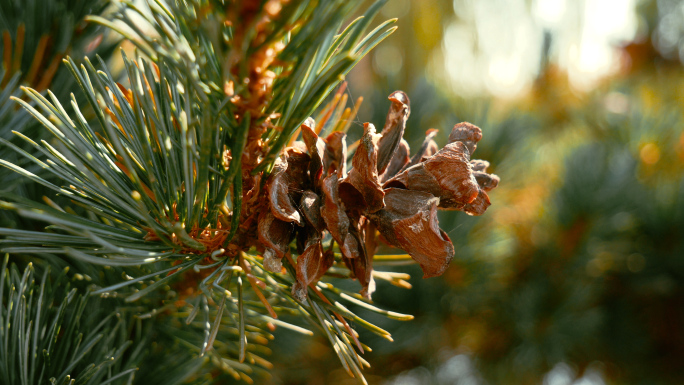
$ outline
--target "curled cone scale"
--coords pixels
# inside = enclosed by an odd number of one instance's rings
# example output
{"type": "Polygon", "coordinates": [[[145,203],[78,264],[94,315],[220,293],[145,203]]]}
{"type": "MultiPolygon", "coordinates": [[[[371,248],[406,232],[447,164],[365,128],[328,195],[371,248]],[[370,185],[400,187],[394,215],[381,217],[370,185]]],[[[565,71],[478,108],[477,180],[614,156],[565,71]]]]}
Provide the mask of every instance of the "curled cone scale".
{"type": "Polygon", "coordinates": [[[448,139],[448,143],[453,143],[458,141],[463,143],[468,149],[471,156],[477,148],[477,144],[482,138],[482,132],[480,128],[470,123],[466,122],[462,122],[455,125],[452,130],[450,134],[448,139]]]}
{"type": "Polygon", "coordinates": [[[307,238],[305,242],[305,248],[301,254],[297,257],[296,276],[297,280],[293,286],[292,291],[293,295],[300,301],[306,301],[307,286],[312,283],[318,281],[323,274],[331,267],[334,262],[334,257],[330,254],[324,255],[321,244],[321,237],[319,232],[312,231],[307,234],[307,238]]]}
{"type": "Polygon", "coordinates": [[[348,208],[353,208],[358,209],[363,212],[374,212],[384,207],[383,198],[384,194],[378,173],[378,154],[379,148],[378,143],[382,135],[376,134],[374,126],[369,123],[364,123],[364,134],[360,140],[360,143],[352,159],[352,167],[347,176],[339,183],[340,195],[348,208]]]}
{"type": "Polygon", "coordinates": [[[346,133],[337,131],[332,133],[325,139],[326,145],[324,157],[324,172],[328,175],[335,172],[342,178],[346,177],[347,171],[346,162],[347,156],[346,133]]]}
{"type": "Polygon", "coordinates": [[[473,170],[473,174],[481,189],[485,191],[490,191],[496,187],[497,187],[500,180],[498,176],[492,174],[488,174],[486,171],[489,166],[489,162],[482,160],[471,160],[471,167],[473,170]]]}
{"type": "Polygon", "coordinates": [[[355,258],[349,258],[343,257],[344,262],[350,270],[353,276],[358,279],[362,287],[360,294],[369,300],[372,294],[375,290],[375,283],[372,276],[372,257],[366,251],[364,243],[362,242],[360,234],[355,230],[351,230],[348,237],[352,242],[347,246],[355,248],[357,255],[355,258]]]}
{"type": "Polygon", "coordinates": [[[309,175],[312,180],[316,181],[321,177],[323,170],[323,160],[326,147],[325,143],[315,132],[315,123],[312,118],[308,118],[301,127],[302,131],[302,135],[308,151],[311,157],[309,164],[309,175]]]}
{"type": "MultiPolygon", "coordinates": [[[[348,234],[350,225],[350,220],[347,214],[344,206],[339,197],[338,190],[339,180],[336,173],[333,174],[324,179],[322,184],[323,204],[321,208],[321,216],[324,220],[327,230],[340,247],[344,248],[346,238],[348,234]]],[[[344,249],[342,251],[344,255],[344,249]]]]}
{"type": "Polygon", "coordinates": [[[270,208],[274,216],[279,219],[286,222],[293,222],[299,225],[302,225],[301,215],[296,208],[294,202],[298,202],[300,193],[307,179],[307,171],[311,156],[294,148],[289,148],[276,162],[272,173],[268,181],[267,186],[270,208]]]}
{"type": "Polygon", "coordinates": [[[454,248],[450,239],[439,227],[437,217],[438,198],[427,192],[394,188],[388,188],[385,197],[386,207],[370,216],[387,242],[393,246],[403,249],[421,266],[425,278],[441,275],[445,271],[454,255],[454,248]]]}
{"type": "Polygon", "coordinates": [[[289,244],[291,241],[293,233],[293,228],[292,224],[278,219],[273,215],[271,211],[265,211],[260,214],[258,221],[258,238],[261,244],[265,246],[264,259],[264,267],[268,270],[274,272],[280,272],[282,268],[281,260],[289,250],[289,244]]]}
{"type": "Polygon", "coordinates": [[[393,156],[390,161],[385,171],[382,175],[381,180],[384,183],[390,176],[394,176],[398,173],[409,164],[410,160],[409,156],[410,154],[410,148],[406,140],[402,139],[396,149],[393,156]]]}
{"type": "Polygon", "coordinates": [[[325,228],[326,224],[321,214],[322,199],[319,195],[310,190],[306,190],[302,195],[302,198],[300,204],[300,209],[307,223],[319,232],[322,232],[325,228]]]}
{"type": "Polygon", "coordinates": [[[408,96],[403,91],[395,91],[389,96],[389,100],[392,102],[378,144],[377,167],[378,174],[383,174],[401,141],[402,140],[406,125],[410,112],[410,108],[408,96]]]}
{"type": "Polygon", "coordinates": [[[440,198],[440,208],[460,209],[475,199],[478,195],[479,187],[471,169],[468,150],[462,142],[455,142],[448,145],[429,158],[409,168],[386,183],[384,187],[396,187],[411,190],[424,191],[440,198]]]}

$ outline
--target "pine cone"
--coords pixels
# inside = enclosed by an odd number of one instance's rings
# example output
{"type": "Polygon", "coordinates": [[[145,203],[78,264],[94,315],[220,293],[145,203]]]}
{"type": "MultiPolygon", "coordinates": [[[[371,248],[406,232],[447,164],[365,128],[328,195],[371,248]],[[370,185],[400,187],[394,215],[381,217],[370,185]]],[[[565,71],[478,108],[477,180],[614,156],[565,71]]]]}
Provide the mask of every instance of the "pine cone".
{"type": "Polygon", "coordinates": [[[298,253],[295,283],[292,294],[304,302],[307,295],[307,285],[317,282],[334,263],[333,250],[323,251],[321,241],[326,230],[339,246],[343,261],[362,285],[361,293],[369,298],[375,287],[372,277],[372,259],[377,246],[376,231],[381,235],[380,239],[389,245],[403,249],[422,267],[424,278],[442,275],[453,257],[454,247],[447,234],[438,227],[437,208],[461,210],[471,215],[482,215],[490,204],[487,192],[498,186],[499,178],[486,172],[489,162],[469,159],[483,135],[481,129],[466,122],[455,125],[444,148],[439,149],[433,139],[437,131],[429,129],[420,150],[410,159],[408,143],[402,138],[410,111],[409,99],[405,93],[397,90],[388,97],[392,103],[382,132],[378,135],[371,123],[364,124],[364,134],[351,160],[352,168],[346,173],[347,149],[344,132],[334,132],[323,140],[316,134],[314,121],[310,117],[301,127],[304,141],[284,150],[266,184],[270,210],[259,216],[259,239],[264,248],[264,268],[274,272],[282,271],[281,259],[288,253],[290,243],[296,238],[298,253]]]}

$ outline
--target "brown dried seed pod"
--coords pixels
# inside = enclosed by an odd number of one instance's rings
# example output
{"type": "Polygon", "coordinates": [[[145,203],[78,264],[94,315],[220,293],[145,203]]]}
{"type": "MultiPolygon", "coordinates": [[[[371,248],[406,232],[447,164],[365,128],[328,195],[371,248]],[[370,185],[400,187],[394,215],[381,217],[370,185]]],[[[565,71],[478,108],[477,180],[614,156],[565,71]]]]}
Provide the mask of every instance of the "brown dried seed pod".
{"type": "Polygon", "coordinates": [[[497,175],[491,174],[487,174],[486,172],[478,171],[474,171],[473,174],[481,189],[485,191],[490,191],[498,186],[500,179],[497,175]]]}
{"type": "Polygon", "coordinates": [[[487,168],[491,165],[490,164],[487,160],[474,159],[470,161],[471,167],[474,171],[479,171],[486,172],[487,168]]]}
{"type": "Polygon", "coordinates": [[[465,212],[470,215],[477,216],[484,214],[484,213],[491,204],[488,195],[484,190],[480,190],[476,199],[469,203],[465,205],[461,210],[465,212]]]}
{"type": "Polygon", "coordinates": [[[340,200],[338,192],[338,188],[339,180],[337,174],[334,173],[324,179],[322,183],[323,203],[320,210],[321,215],[329,232],[335,241],[339,244],[341,248],[344,246],[346,237],[347,237],[350,225],[350,220],[346,213],[344,205],[340,200]]]}
{"type": "Polygon", "coordinates": [[[304,251],[297,257],[296,274],[296,281],[292,288],[292,293],[299,301],[305,301],[307,296],[307,286],[311,283],[317,281],[331,265],[326,264],[330,262],[324,259],[320,239],[320,235],[313,231],[308,234],[308,238],[306,242],[304,251]]]}
{"type": "Polygon", "coordinates": [[[326,226],[321,214],[322,199],[315,193],[313,191],[307,190],[302,194],[302,198],[300,202],[300,209],[307,222],[319,232],[323,231],[326,226]]]}
{"type": "Polygon", "coordinates": [[[487,169],[490,165],[488,161],[476,159],[470,162],[473,173],[481,189],[485,191],[490,191],[498,186],[500,179],[497,175],[486,173],[487,169]]]}
{"type": "Polygon", "coordinates": [[[469,150],[469,154],[472,156],[477,147],[477,143],[482,139],[482,130],[478,127],[470,123],[466,122],[462,122],[455,125],[452,130],[450,134],[448,139],[448,143],[452,143],[458,141],[463,142],[469,150]]]}
{"type": "Polygon", "coordinates": [[[320,253],[321,249],[320,241],[307,247],[303,253],[297,258],[296,275],[296,281],[292,288],[292,294],[300,301],[306,301],[307,295],[307,287],[312,283],[317,282],[334,263],[334,254],[331,250],[320,253]]]}
{"type": "Polygon", "coordinates": [[[399,144],[384,173],[381,177],[381,182],[385,183],[384,182],[394,176],[409,164],[410,160],[409,156],[410,150],[408,143],[403,138],[399,144]]]}
{"type": "Polygon", "coordinates": [[[427,192],[391,188],[386,191],[385,201],[387,205],[384,209],[368,216],[375,224],[385,240],[389,243],[406,251],[415,261],[419,263],[424,273],[424,278],[432,277],[440,275],[445,271],[454,255],[454,247],[447,234],[439,228],[437,217],[437,205],[440,199],[427,192]]]}
{"type": "Polygon", "coordinates": [[[375,289],[375,283],[372,274],[372,257],[366,252],[364,244],[361,239],[359,234],[355,229],[351,229],[347,238],[353,240],[350,245],[358,256],[354,258],[349,258],[343,257],[343,260],[353,275],[358,280],[362,287],[360,294],[366,298],[371,300],[371,296],[375,289]]]}
{"type": "Polygon", "coordinates": [[[380,138],[378,143],[377,170],[378,174],[383,174],[395,153],[398,146],[403,137],[406,125],[410,112],[410,104],[408,96],[403,91],[395,91],[388,98],[392,103],[387,115],[385,124],[381,133],[382,137],[380,138]]]}
{"type": "Polygon", "coordinates": [[[340,249],[343,256],[347,258],[353,259],[357,258],[362,254],[359,252],[360,246],[359,248],[359,243],[356,238],[349,233],[348,232],[343,242],[344,243],[340,244],[340,249]]]}
{"type": "Polygon", "coordinates": [[[347,154],[346,133],[337,131],[332,133],[325,139],[326,145],[325,153],[323,162],[324,164],[324,172],[329,175],[336,171],[340,178],[345,178],[347,173],[346,164],[347,154]]]}
{"type": "Polygon", "coordinates": [[[362,212],[372,213],[384,207],[383,197],[384,193],[379,181],[377,168],[378,142],[381,136],[376,134],[374,126],[369,123],[365,123],[364,128],[364,134],[354,155],[352,161],[352,168],[346,178],[340,181],[339,186],[339,194],[348,209],[353,209],[362,212]]]}
{"type": "Polygon", "coordinates": [[[274,215],[282,220],[299,224],[301,223],[300,215],[292,203],[288,191],[289,190],[288,185],[285,180],[285,172],[287,169],[287,162],[281,158],[277,159],[266,187],[269,197],[270,208],[274,215]]]}
{"type": "Polygon", "coordinates": [[[307,169],[310,159],[309,155],[300,152],[296,149],[290,147],[276,162],[266,187],[268,194],[271,211],[275,217],[283,221],[296,223],[302,225],[301,217],[293,203],[299,201],[302,190],[307,180],[307,169]]]}
{"type": "Polygon", "coordinates": [[[377,228],[374,223],[364,216],[361,227],[361,237],[365,243],[364,245],[368,258],[372,259],[377,251],[378,245],[378,237],[376,236],[377,228]]]}
{"type": "Polygon", "coordinates": [[[293,227],[291,223],[285,222],[278,219],[269,211],[264,211],[259,215],[258,222],[258,239],[266,248],[264,255],[264,268],[273,272],[279,273],[282,268],[281,260],[289,250],[289,245],[292,239],[293,233],[293,227]]]}
{"type": "Polygon", "coordinates": [[[439,207],[447,209],[461,209],[476,198],[480,189],[470,167],[468,150],[462,142],[457,141],[446,146],[428,159],[409,168],[384,184],[385,188],[396,187],[427,192],[439,198],[439,207]]]}
{"type": "Polygon", "coordinates": [[[324,141],[316,134],[314,129],[315,125],[315,121],[309,117],[301,127],[302,135],[308,151],[311,157],[309,164],[309,174],[312,181],[318,181],[322,175],[323,169],[323,161],[326,145],[324,141]]]}

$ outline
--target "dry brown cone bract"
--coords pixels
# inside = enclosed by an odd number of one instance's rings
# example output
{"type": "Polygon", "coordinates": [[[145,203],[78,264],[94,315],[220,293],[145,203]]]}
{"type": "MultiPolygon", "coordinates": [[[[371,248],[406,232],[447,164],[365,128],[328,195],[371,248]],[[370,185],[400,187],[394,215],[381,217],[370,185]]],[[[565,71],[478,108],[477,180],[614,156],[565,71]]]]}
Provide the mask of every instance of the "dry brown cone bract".
{"type": "Polygon", "coordinates": [[[343,261],[362,286],[361,294],[368,298],[375,289],[372,274],[372,260],[378,246],[378,238],[391,246],[405,250],[422,267],[424,278],[442,275],[454,255],[454,246],[446,233],[439,228],[436,209],[460,210],[472,215],[482,215],[490,204],[487,192],[498,186],[499,178],[486,172],[489,162],[470,159],[482,135],[481,129],[466,122],[455,125],[444,148],[439,149],[433,139],[437,130],[428,130],[424,143],[413,157],[409,159],[409,147],[403,136],[410,110],[409,99],[405,93],[397,90],[388,97],[392,103],[382,132],[378,134],[372,124],[366,122],[363,135],[351,161],[353,167],[346,172],[346,145],[344,132],[334,132],[325,138],[317,136],[313,119],[309,118],[301,127],[304,143],[299,142],[283,151],[266,183],[269,210],[264,210],[258,218],[258,239],[264,249],[264,268],[277,273],[282,271],[282,259],[290,251],[290,244],[295,238],[298,254],[293,295],[304,302],[307,295],[307,286],[318,281],[335,262],[332,246],[325,251],[322,242],[327,232],[339,247],[343,261]]]}

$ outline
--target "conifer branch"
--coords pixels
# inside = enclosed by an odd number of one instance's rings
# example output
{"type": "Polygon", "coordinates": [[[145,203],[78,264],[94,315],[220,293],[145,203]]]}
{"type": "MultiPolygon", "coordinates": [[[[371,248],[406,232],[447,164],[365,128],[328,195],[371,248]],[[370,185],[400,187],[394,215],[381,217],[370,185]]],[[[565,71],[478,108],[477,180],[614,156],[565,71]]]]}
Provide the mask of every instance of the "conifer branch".
{"type": "MultiPolygon", "coordinates": [[[[481,215],[490,203],[486,192],[495,187],[499,178],[486,172],[487,162],[469,159],[482,136],[480,129],[465,122],[455,126],[444,149],[438,149],[429,132],[425,144],[412,159],[402,138],[410,110],[408,95],[394,91],[385,127],[379,135],[369,122],[350,162],[347,158],[346,132],[361,100],[350,110],[340,90],[322,110],[321,105],[347,74],[370,50],[395,30],[391,19],[366,33],[384,1],[374,3],[363,16],[342,29],[343,22],[355,9],[349,1],[249,2],[229,5],[217,0],[149,2],[149,13],[126,1],[115,16],[125,27],[101,16],[88,16],[89,21],[118,31],[140,50],[132,60],[122,53],[125,78],[114,77],[102,58],[79,65],[68,57],[64,62],[86,100],[83,104],[72,93],[69,110],[55,94],[22,86],[25,97],[11,97],[48,130],[49,139],[38,140],[14,131],[21,146],[1,137],[0,142],[17,153],[24,163],[0,158],[0,165],[50,190],[60,200],[44,197],[44,204],[9,192],[0,192],[0,208],[49,225],[42,231],[0,228],[2,250],[16,254],[52,253],[77,263],[124,271],[124,280],[92,282],[92,293],[132,305],[138,320],[153,319],[164,339],[187,349],[187,372],[174,374],[171,382],[199,379],[208,362],[227,375],[248,381],[253,372],[269,368],[265,345],[276,325],[308,335],[315,330],[327,337],[348,374],[365,384],[362,369],[369,364],[360,356],[367,349],[349,323],[355,323],[390,341],[390,334],[351,311],[357,306],[396,320],[409,320],[413,317],[379,309],[369,300],[377,278],[407,288],[406,275],[372,271],[379,233],[389,245],[405,249],[422,267],[426,277],[442,274],[455,252],[452,242],[437,224],[437,207],[481,215]],[[320,279],[327,277],[357,278],[362,294],[343,290],[320,279]],[[313,330],[279,320],[281,314],[293,315],[313,330]],[[311,117],[319,110],[319,128],[311,117]],[[294,142],[300,131],[304,142],[294,142]]],[[[402,257],[386,257],[386,261],[403,261],[402,257]]]]}

